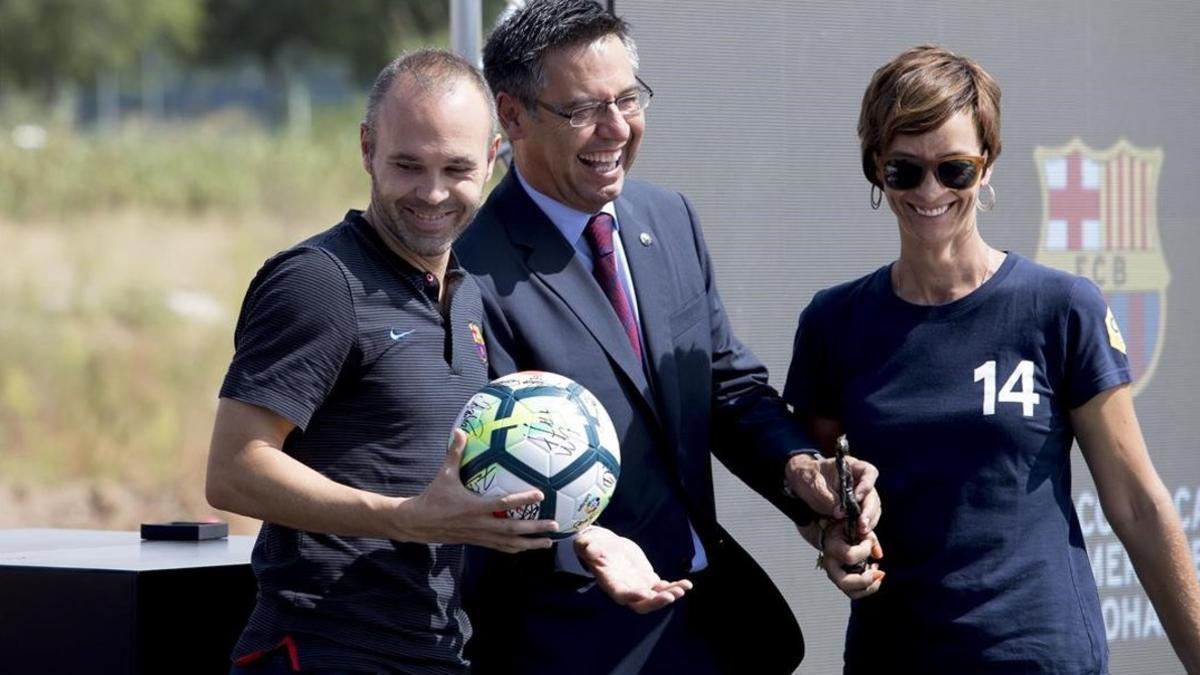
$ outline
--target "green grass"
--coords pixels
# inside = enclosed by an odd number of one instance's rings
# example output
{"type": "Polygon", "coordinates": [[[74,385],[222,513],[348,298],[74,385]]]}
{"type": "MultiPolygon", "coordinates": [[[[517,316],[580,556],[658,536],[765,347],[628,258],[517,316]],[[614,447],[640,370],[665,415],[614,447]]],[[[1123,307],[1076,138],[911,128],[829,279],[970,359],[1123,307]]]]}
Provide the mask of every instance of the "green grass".
{"type": "Polygon", "coordinates": [[[79,133],[61,128],[49,128],[46,146],[36,150],[21,150],[0,132],[0,216],[13,220],[61,220],[133,208],[177,214],[236,213],[256,209],[289,217],[306,215],[332,196],[358,193],[367,183],[358,158],[358,108],[347,107],[316,112],[312,132],[308,137],[264,133],[257,125],[234,112],[198,123],[150,126],[132,123],[113,133],[79,133]]]}
{"type": "Polygon", "coordinates": [[[0,482],[38,486],[101,481],[203,508],[203,474],[218,389],[232,353],[233,328],[244,290],[261,263],[275,252],[338,221],[347,208],[366,206],[369,182],[358,161],[357,114],[346,110],[318,119],[312,139],[276,136],[224,119],[187,127],[129,128],[107,138],[51,130],[49,145],[38,151],[17,150],[0,132],[0,238],[6,259],[0,267],[0,482]],[[206,299],[207,312],[188,314],[172,305],[181,298],[206,299]]]}
{"type": "MultiPolygon", "coordinates": [[[[203,464],[219,382],[231,354],[233,324],[243,288],[264,257],[283,245],[283,227],[259,233],[263,220],[254,217],[238,223],[127,215],[98,216],[57,229],[2,223],[0,233],[10,256],[0,282],[0,477],[38,482],[107,478],[144,488],[175,489],[193,480],[203,464]],[[208,314],[190,315],[172,308],[172,300],[183,293],[212,299],[208,314]]],[[[329,223],[313,223],[312,230],[329,223]]]]}

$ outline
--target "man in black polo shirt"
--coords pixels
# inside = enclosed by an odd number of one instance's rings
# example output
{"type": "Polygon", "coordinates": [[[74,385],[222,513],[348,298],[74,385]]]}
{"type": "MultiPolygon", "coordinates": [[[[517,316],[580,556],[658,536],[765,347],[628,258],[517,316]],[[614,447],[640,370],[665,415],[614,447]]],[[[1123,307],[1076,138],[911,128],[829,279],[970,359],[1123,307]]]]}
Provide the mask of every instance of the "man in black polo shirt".
{"type": "Polygon", "coordinates": [[[371,202],[366,212],[350,211],[341,223],[268,260],[250,285],[236,329],[236,352],[222,388],[210,455],[206,494],[215,507],[265,520],[252,556],[259,587],[256,607],[234,651],[234,673],[317,672],[466,673],[462,649],[469,628],[460,606],[458,583],[465,543],[510,552],[550,546],[549,538],[533,536],[556,529],[554,522],[495,519],[494,512],[540,501],[536,490],[502,499],[481,499],[462,488],[457,469],[465,438],[457,431],[449,453],[446,440],[461,405],[488,380],[480,292],[448,250],[477,208],[498,147],[491,96],[477,69],[455,55],[430,49],[399,58],[382,71],[372,89],[361,133],[362,162],[372,180],[371,202]]]}

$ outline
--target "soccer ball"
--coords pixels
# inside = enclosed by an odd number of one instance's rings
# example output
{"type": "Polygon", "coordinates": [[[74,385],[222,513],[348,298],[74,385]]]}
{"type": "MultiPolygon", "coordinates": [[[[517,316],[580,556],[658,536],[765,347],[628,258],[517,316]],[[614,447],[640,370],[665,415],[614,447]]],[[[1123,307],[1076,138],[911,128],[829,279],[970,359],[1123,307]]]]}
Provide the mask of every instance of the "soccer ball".
{"type": "Polygon", "coordinates": [[[541,503],[507,511],[507,518],[556,520],[560,530],[547,536],[562,539],[590,525],[607,505],[615,488],[620,471],[618,441],[612,422],[598,400],[580,384],[558,374],[536,371],[522,371],[493,380],[468,401],[455,424],[468,435],[459,474],[470,491],[485,496],[501,496],[537,488],[545,495],[541,503]]]}

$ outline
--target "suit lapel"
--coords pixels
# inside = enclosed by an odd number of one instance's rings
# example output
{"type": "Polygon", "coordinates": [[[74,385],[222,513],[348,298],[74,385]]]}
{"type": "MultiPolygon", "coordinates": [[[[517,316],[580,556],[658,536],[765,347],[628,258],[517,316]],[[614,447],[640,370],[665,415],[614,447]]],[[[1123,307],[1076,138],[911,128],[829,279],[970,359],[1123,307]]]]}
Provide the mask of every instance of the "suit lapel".
{"type": "Polygon", "coordinates": [[[500,193],[501,219],[512,242],[526,251],[525,263],[531,275],[540,279],[565,303],[618,367],[636,386],[648,403],[653,401],[646,376],[611,305],[592,275],[576,255],[572,244],[567,242],[561,233],[528,196],[510,172],[496,189],[500,193]]]}
{"type": "MultiPolygon", "coordinates": [[[[674,281],[671,277],[671,268],[665,252],[665,244],[648,213],[625,198],[618,198],[616,205],[622,242],[635,289],[647,361],[658,380],[675,371],[671,366],[674,359],[669,320],[673,308],[670,302],[674,281]]],[[[655,383],[659,389],[672,383],[660,381],[655,383]]]]}
{"type": "Polygon", "coordinates": [[[663,421],[670,442],[666,456],[669,464],[678,468],[688,466],[694,456],[694,449],[681,444],[679,433],[672,422],[683,418],[680,377],[670,319],[679,307],[675,303],[678,282],[674,275],[678,273],[668,252],[673,244],[660,223],[655,221],[645,202],[636,202],[621,196],[616,202],[617,217],[620,223],[621,237],[637,297],[647,359],[652,373],[659,419],[663,421]]]}

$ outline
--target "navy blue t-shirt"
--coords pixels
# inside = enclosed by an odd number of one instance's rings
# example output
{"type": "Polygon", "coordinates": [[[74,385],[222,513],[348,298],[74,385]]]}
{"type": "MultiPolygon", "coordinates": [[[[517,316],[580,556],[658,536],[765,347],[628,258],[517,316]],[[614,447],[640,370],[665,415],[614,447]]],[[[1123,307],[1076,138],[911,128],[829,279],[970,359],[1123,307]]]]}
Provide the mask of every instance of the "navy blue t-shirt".
{"type": "Polygon", "coordinates": [[[942,306],[917,306],[898,299],[891,286],[889,264],[869,276],[819,292],[801,317],[784,396],[800,415],[840,420],[853,454],[877,465],[884,514],[876,530],[886,554],[881,566],[888,574],[878,594],[853,602],[845,649],[846,672],[997,673],[1099,673],[1107,669],[1107,647],[1098,596],[1070,493],[1070,452],[1074,438],[1069,412],[1103,391],[1130,382],[1130,370],[1120,335],[1098,288],[1084,278],[1052,270],[1010,253],[997,272],[970,295],[942,306]]]}
{"type": "MultiPolygon", "coordinates": [[[[482,331],[482,306],[478,286],[452,260],[445,276],[447,308],[439,304],[436,278],[415,269],[391,252],[358,211],[350,211],[342,223],[268,260],[249,287],[235,332],[236,351],[220,395],[266,408],[296,424],[282,450],[336,482],[389,496],[416,496],[433,480],[444,459],[453,422],[464,403],[488,381],[482,331]]],[[[375,672],[466,673],[462,650],[470,629],[459,599],[464,547],[318,534],[264,522],[251,558],[259,586],[257,603],[233,656],[249,660],[289,639],[303,668],[338,668],[375,672]]]]}

